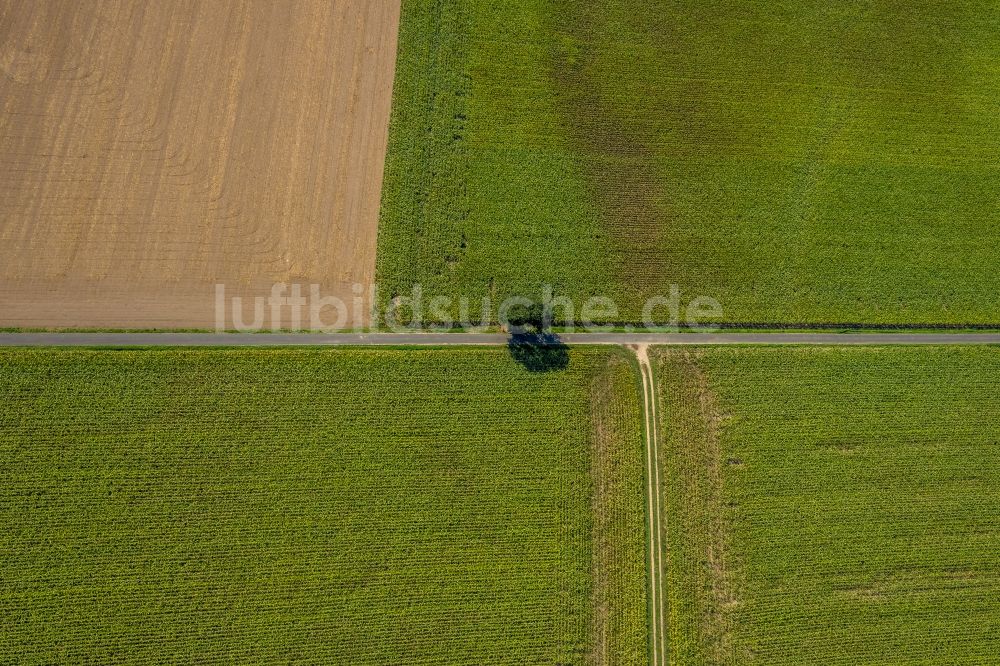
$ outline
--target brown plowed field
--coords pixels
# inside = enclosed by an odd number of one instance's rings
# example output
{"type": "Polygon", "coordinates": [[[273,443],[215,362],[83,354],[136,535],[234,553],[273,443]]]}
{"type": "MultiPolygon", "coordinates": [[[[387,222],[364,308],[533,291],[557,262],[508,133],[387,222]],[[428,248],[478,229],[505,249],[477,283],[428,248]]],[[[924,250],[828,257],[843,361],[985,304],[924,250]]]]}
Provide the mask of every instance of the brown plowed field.
{"type": "Polygon", "coordinates": [[[266,296],[274,282],[318,284],[323,295],[352,298],[351,284],[371,285],[399,16],[399,0],[241,0],[197,0],[177,2],[42,0],[0,0],[0,327],[210,328],[215,325],[215,284],[225,284],[227,296],[266,296]]]}

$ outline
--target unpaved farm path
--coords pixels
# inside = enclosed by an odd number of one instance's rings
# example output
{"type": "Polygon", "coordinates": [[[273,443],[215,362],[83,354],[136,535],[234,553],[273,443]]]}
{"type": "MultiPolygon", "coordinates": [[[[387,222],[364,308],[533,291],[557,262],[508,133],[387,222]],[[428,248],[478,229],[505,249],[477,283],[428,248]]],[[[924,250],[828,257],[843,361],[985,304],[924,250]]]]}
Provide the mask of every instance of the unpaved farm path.
{"type": "Polygon", "coordinates": [[[652,367],[648,354],[648,344],[639,344],[632,347],[636,353],[640,368],[643,397],[647,461],[647,489],[649,540],[650,638],[652,665],[659,666],[666,663],[666,624],[663,596],[664,592],[663,537],[661,490],[659,471],[658,397],[656,391],[652,367]]]}

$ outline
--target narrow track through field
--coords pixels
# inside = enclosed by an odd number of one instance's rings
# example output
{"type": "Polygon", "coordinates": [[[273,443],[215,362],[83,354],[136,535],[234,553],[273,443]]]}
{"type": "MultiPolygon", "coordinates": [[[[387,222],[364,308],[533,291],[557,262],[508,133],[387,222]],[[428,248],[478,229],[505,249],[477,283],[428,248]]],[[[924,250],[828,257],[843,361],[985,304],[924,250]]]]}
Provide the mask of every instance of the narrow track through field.
{"type": "Polygon", "coordinates": [[[649,567],[651,624],[650,629],[651,663],[656,666],[666,663],[666,621],[664,616],[663,589],[663,565],[661,491],[659,478],[658,431],[657,399],[652,369],[648,355],[648,344],[639,344],[634,347],[639,364],[642,384],[647,458],[647,493],[649,520],[649,567]]]}

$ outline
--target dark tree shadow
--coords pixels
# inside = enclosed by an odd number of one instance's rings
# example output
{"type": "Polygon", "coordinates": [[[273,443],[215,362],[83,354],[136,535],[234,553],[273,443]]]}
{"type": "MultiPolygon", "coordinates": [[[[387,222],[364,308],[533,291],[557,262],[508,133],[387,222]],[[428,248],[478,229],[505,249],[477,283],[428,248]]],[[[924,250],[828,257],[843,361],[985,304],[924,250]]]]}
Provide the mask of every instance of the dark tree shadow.
{"type": "Polygon", "coordinates": [[[512,334],[508,342],[508,349],[512,358],[531,372],[548,372],[566,368],[569,363],[568,347],[554,333],[520,333],[512,334]]]}

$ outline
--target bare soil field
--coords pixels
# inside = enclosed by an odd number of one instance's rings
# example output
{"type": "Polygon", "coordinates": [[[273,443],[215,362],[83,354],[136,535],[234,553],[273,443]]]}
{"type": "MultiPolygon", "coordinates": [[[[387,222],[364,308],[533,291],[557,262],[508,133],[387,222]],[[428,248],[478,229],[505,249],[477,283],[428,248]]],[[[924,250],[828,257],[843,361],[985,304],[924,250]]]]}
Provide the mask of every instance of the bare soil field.
{"type": "Polygon", "coordinates": [[[169,2],[44,0],[0,0],[0,327],[214,328],[216,284],[225,284],[227,296],[267,296],[274,282],[318,284],[322,295],[352,298],[352,284],[371,285],[399,16],[399,0],[303,0],[293,3],[247,0],[169,2]]]}

